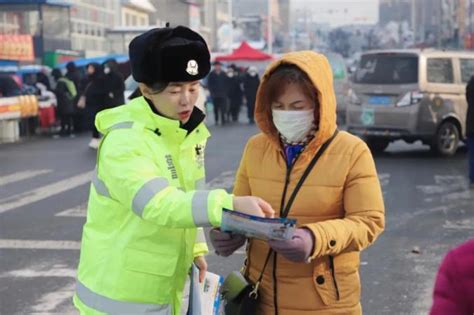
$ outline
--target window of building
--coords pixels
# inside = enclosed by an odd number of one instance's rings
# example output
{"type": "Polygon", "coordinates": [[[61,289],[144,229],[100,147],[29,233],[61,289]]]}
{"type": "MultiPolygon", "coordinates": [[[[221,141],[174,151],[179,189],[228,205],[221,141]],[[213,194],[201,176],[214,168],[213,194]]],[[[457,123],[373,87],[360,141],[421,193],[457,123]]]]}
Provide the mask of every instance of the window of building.
{"type": "Polygon", "coordinates": [[[454,83],[454,78],[452,60],[448,58],[429,58],[427,61],[427,74],[428,82],[435,83],[454,83]]]}
{"type": "Polygon", "coordinates": [[[126,13],[125,14],[125,24],[126,26],[130,26],[131,21],[130,18],[130,14],[126,13]]]}

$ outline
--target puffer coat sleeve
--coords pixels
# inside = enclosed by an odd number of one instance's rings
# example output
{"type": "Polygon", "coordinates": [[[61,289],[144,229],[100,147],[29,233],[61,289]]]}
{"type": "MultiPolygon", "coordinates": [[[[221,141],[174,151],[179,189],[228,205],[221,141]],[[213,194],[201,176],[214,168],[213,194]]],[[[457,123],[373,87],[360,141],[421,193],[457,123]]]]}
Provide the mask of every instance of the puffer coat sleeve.
{"type": "Polygon", "coordinates": [[[359,251],[370,245],[384,229],[384,210],[383,197],[373,158],[366,144],[361,141],[353,150],[350,160],[350,169],[344,187],[343,200],[345,211],[345,218],[330,220],[305,225],[313,232],[315,239],[314,251],[309,259],[313,259],[327,255],[336,255],[345,251],[359,251]]]}

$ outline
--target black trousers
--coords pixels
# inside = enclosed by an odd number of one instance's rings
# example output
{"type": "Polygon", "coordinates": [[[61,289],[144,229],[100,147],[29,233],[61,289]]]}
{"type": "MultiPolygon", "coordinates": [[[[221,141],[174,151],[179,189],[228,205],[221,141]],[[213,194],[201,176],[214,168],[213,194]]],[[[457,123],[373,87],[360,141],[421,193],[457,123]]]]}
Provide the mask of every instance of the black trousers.
{"type": "Polygon", "coordinates": [[[214,110],[215,123],[218,124],[219,120],[219,116],[220,118],[221,124],[225,124],[227,122],[226,118],[227,104],[227,99],[224,97],[214,97],[212,98],[214,110]]]}
{"type": "Polygon", "coordinates": [[[254,122],[255,101],[255,95],[251,96],[247,96],[246,98],[247,102],[247,109],[249,122],[252,123],[254,122]]]}
{"type": "Polygon", "coordinates": [[[72,134],[75,130],[74,118],[74,114],[61,114],[60,118],[61,122],[61,133],[64,134],[72,134]]]}
{"type": "Polygon", "coordinates": [[[237,122],[239,117],[240,109],[242,101],[242,99],[236,98],[232,99],[230,99],[230,107],[229,112],[233,122],[237,122]]]}

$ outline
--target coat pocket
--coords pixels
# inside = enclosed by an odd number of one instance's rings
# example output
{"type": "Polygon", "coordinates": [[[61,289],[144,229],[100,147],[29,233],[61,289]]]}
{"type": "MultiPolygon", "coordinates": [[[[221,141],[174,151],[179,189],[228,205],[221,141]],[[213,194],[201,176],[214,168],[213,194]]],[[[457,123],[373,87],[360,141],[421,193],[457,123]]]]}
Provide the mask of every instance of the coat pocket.
{"type": "Polygon", "coordinates": [[[337,303],[340,306],[352,306],[357,305],[360,301],[360,281],[357,267],[358,265],[358,253],[348,253],[335,256],[336,257],[328,256],[323,257],[321,263],[316,266],[315,267],[313,275],[313,283],[321,299],[325,305],[333,305],[337,303]]]}
{"type": "Polygon", "coordinates": [[[324,305],[328,306],[336,303],[339,299],[339,294],[337,285],[337,281],[335,281],[335,278],[331,270],[328,266],[319,266],[319,268],[315,268],[313,272],[313,284],[324,305]]]}
{"type": "Polygon", "coordinates": [[[149,274],[157,276],[168,277],[172,277],[175,273],[177,267],[178,255],[174,255],[167,253],[161,253],[145,251],[133,248],[126,248],[124,252],[124,267],[126,270],[149,274]]]}

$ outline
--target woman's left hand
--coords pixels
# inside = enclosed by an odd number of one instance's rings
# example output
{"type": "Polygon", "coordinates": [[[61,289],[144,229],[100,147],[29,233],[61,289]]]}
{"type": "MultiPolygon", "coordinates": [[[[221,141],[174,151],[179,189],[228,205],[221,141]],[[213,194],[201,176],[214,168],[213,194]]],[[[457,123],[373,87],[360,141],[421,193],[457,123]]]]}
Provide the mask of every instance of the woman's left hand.
{"type": "Polygon", "coordinates": [[[289,260],[295,262],[306,262],[310,256],[313,250],[315,241],[312,233],[309,229],[303,228],[296,229],[292,239],[283,241],[279,240],[269,240],[268,242],[271,248],[289,260]]]}
{"type": "Polygon", "coordinates": [[[194,262],[197,267],[199,270],[199,282],[201,283],[204,281],[205,277],[208,267],[206,260],[204,256],[199,256],[195,258],[194,257],[194,262]]]}

